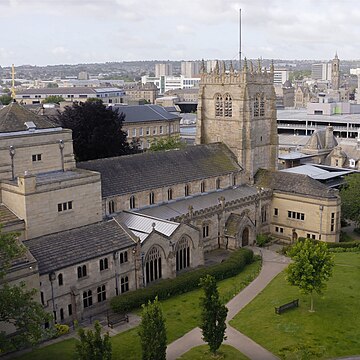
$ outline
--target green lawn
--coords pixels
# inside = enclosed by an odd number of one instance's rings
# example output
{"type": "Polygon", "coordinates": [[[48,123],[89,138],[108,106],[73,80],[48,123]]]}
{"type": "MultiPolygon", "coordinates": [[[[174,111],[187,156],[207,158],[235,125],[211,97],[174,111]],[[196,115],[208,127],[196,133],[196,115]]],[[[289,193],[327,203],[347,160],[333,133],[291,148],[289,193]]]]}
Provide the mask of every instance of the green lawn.
{"type": "MultiPolygon", "coordinates": [[[[180,295],[176,296],[161,302],[162,308],[166,322],[168,343],[172,342],[194,328],[198,326],[200,318],[199,299],[201,295],[201,290],[196,290],[180,295]]],[[[141,359],[140,341],[135,328],[112,337],[113,353],[113,359],[123,359],[132,360],[141,359]]],[[[260,269],[260,260],[254,263],[249,265],[237,276],[222,281],[218,283],[219,291],[224,302],[228,301],[257,276],[260,269]]],[[[38,360],[55,359],[48,354],[56,354],[58,359],[67,360],[72,359],[75,340],[66,341],[40,349],[35,350],[18,358],[22,360],[34,359],[38,360]]]]}
{"type": "Polygon", "coordinates": [[[315,313],[309,313],[309,296],[299,295],[298,288],[289,286],[286,282],[284,273],[279,274],[261,294],[257,297],[231,321],[231,325],[283,359],[323,359],[360,354],[360,309],[359,305],[360,283],[360,253],[336,253],[335,258],[336,265],[333,276],[328,283],[328,288],[323,296],[315,296],[315,313]],[[281,305],[296,298],[300,298],[300,307],[286,312],[281,315],[276,315],[273,307],[281,305]]]}
{"type": "Polygon", "coordinates": [[[207,345],[203,345],[194,348],[189,351],[177,359],[180,360],[206,360],[210,359],[215,360],[221,360],[225,359],[232,360],[248,360],[248,358],[236,349],[231,346],[227,345],[221,345],[221,346],[216,357],[212,356],[207,345]]]}

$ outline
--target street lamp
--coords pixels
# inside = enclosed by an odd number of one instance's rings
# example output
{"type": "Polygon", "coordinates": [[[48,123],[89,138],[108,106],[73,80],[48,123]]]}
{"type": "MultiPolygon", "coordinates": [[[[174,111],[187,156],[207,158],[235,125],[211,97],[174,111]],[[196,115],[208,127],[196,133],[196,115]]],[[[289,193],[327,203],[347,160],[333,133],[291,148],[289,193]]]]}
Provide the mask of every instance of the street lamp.
{"type": "Polygon", "coordinates": [[[59,140],[59,147],[61,155],[61,162],[62,170],[64,173],[64,163],[63,150],[65,145],[63,140],[61,140],[63,139],[59,140]]]}
{"type": "Polygon", "coordinates": [[[14,146],[11,145],[9,148],[9,152],[11,159],[11,169],[12,175],[12,179],[13,181],[15,177],[14,170],[14,161],[15,151],[16,153],[14,146]]]}
{"type": "Polygon", "coordinates": [[[54,320],[56,324],[56,314],[55,305],[54,296],[53,281],[57,280],[56,279],[56,274],[54,272],[50,272],[52,273],[49,273],[49,278],[51,286],[52,301],[53,309],[54,320]]]}

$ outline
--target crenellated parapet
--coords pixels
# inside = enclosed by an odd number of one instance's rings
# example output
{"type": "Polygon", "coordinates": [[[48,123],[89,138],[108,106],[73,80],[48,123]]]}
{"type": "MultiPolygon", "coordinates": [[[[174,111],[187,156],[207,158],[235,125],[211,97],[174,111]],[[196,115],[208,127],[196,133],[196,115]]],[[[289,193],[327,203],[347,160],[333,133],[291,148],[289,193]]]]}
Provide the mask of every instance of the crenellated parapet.
{"type": "Polygon", "coordinates": [[[239,71],[235,71],[231,62],[228,70],[226,67],[225,62],[221,62],[217,61],[215,66],[213,70],[209,72],[206,71],[204,64],[202,64],[201,71],[201,80],[200,85],[204,85],[209,84],[213,85],[220,84],[231,84],[240,85],[249,83],[258,84],[264,84],[273,85],[274,71],[273,63],[268,71],[265,67],[264,70],[261,65],[261,61],[259,59],[257,67],[252,62],[248,62],[245,57],[243,68],[239,71]]]}

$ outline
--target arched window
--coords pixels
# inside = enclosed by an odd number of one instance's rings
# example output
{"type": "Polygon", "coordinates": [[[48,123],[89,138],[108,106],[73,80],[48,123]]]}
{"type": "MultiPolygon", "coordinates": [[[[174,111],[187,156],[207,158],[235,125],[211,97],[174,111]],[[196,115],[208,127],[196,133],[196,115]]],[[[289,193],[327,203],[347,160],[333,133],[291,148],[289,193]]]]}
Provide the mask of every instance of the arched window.
{"type": "Polygon", "coordinates": [[[237,181],[237,178],[235,174],[234,173],[232,180],[232,185],[235,186],[237,181]]]}
{"type": "Polygon", "coordinates": [[[105,259],[100,259],[99,263],[100,271],[102,271],[108,269],[108,258],[103,258],[105,259]]]}
{"type": "Polygon", "coordinates": [[[221,187],[221,180],[222,179],[218,178],[216,180],[216,189],[220,189],[221,187]]]}
{"type": "Polygon", "coordinates": [[[108,204],[108,208],[109,214],[111,214],[115,212],[115,204],[114,200],[110,200],[108,204]]]}
{"type": "Polygon", "coordinates": [[[226,94],[225,96],[224,107],[224,116],[227,117],[232,117],[232,99],[230,94],[226,94]]]}
{"type": "Polygon", "coordinates": [[[254,117],[259,117],[259,112],[260,102],[260,98],[259,100],[260,95],[258,94],[256,94],[254,101],[254,110],[253,108],[254,114],[253,112],[254,117]]]}
{"type": "Polygon", "coordinates": [[[171,188],[169,188],[168,191],[168,200],[172,200],[173,198],[173,192],[171,188]]]}
{"type": "Polygon", "coordinates": [[[84,266],[79,266],[77,269],[78,279],[79,277],[79,279],[87,276],[87,272],[86,265],[82,265],[84,266]]]}
{"type": "Polygon", "coordinates": [[[259,116],[261,117],[265,116],[265,99],[264,94],[261,94],[260,97],[259,116]]]}
{"type": "Polygon", "coordinates": [[[149,195],[149,204],[152,205],[155,203],[155,196],[154,192],[150,192],[149,195]]]}
{"type": "Polygon", "coordinates": [[[189,196],[190,192],[190,188],[188,184],[186,184],[184,188],[185,193],[185,197],[189,196]]]}
{"type": "Polygon", "coordinates": [[[136,200],[134,195],[133,194],[130,198],[130,209],[132,209],[136,208],[136,200]]]}
{"type": "Polygon", "coordinates": [[[223,115],[223,100],[222,95],[218,94],[216,95],[215,96],[215,116],[220,117],[224,116],[223,115]]]}
{"type": "Polygon", "coordinates": [[[58,285],[61,286],[63,285],[63,275],[61,272],[58,276],[58,285]]]}
{"type": "Polygon", "coordinates": [[[203,193],[206,191],[205,181],[202,181],[201,184],[200,189],[202,194],[203,193]]]}
{"type": "Polygon", "coordinates": [[[64,319],[64,312],[63,308],[60,308],[60,320],[63,321],[64,319]]]}
{"type": "Polygon", "coordinates": [[[145,278],[146,284],[161,278],[162,276],[162,260],[159,248],[157,247],[152,247],[148,254],[146,258],[145,265],[145,278]]]}
{"type": "Polygon", "coordinates": [[[190,266],[190,247],[189,240],[185,237],[184,237],[180,239],[180,240],[176,245],[176,271],[179,271],[186,268],[190,266]]]}

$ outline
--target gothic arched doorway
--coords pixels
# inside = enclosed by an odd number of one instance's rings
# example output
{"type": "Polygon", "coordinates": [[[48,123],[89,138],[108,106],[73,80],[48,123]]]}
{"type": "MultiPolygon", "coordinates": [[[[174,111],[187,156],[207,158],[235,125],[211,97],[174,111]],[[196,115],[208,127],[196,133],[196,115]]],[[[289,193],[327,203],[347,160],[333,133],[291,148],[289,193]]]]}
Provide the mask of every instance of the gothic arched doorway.
{"type": "Polygon", "coordinates": [[[296,242],[298,239],[298,234],[294,231],[293,230],[292,237],[292,242],[296,242]]]}
{"type": "Polygon", "coordinates": [[[242,233],[242,247],[249,245],[249,228],[247,227],[245,227],[242,233]]]}

